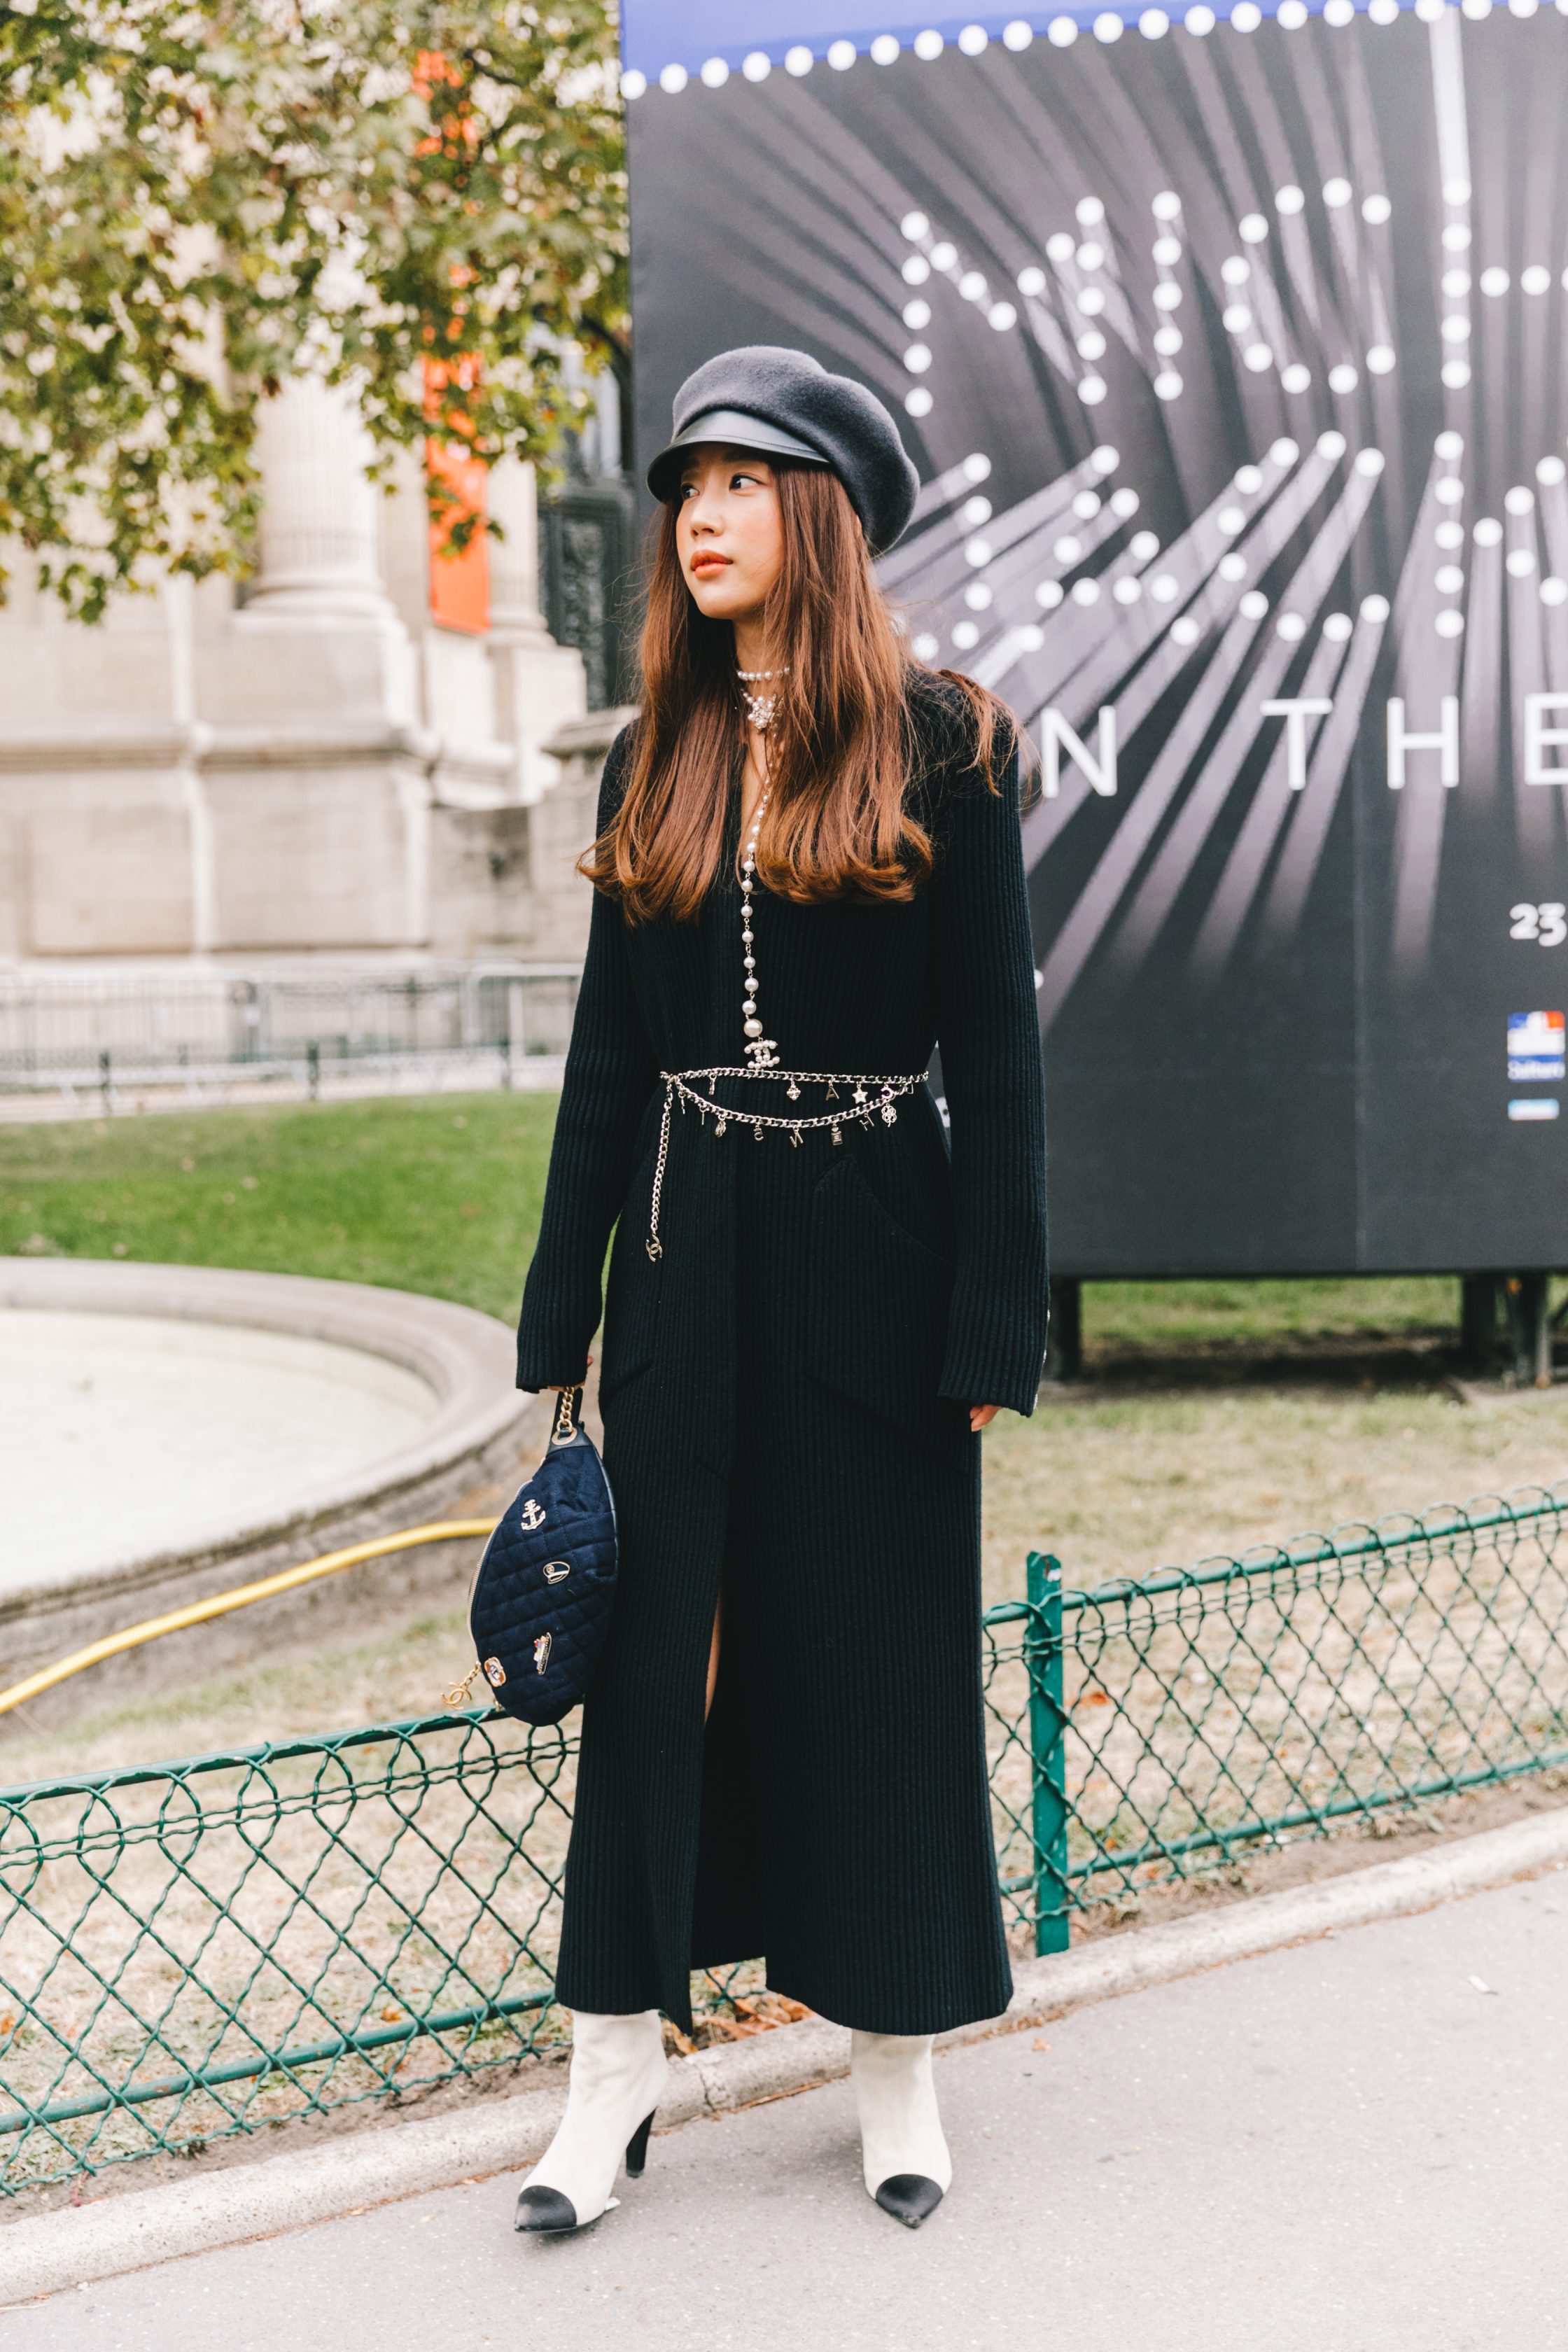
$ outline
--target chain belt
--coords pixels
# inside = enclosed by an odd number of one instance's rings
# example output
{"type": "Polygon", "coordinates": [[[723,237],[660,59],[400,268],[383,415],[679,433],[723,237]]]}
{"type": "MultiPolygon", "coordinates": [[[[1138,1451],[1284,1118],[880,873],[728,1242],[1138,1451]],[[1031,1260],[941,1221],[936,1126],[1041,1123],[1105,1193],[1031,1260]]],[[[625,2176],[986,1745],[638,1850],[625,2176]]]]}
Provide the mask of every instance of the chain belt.
{"type": "Polygon", "coordinates": [[[650,1224],[646,1248],[651,1261],[663,1255],[658,1223],[673,1109],[693,1108],[705,1127],[710,1119],[715,1139],[722,1139],[731,1124],[750,1128],[759,1143],[766,1129],[787,1131],[795,1149],[805,1131],[830,1129],[833,1145],[842,1145],[844,1127],[855,1120],[868,1129],[877,1116],[889,1127],[897,1119],[896,1102],[923,1086],[925,1074],[885,1076],[864,1074],[806,1072],[752,1065],[661,1073],[665,1092],[651,1200],[650,1224]],[[805,1087],[824,1088],[826,1101],[838,1101],[839,1108],[814,1113],[780,1115],[735,1110],[715,1099],[717,1081],[732,1078],[759,1079],[784,1084],[790,1099],[799,1100],[805,1087]],[[840,1088],[851,1090],[847,1103],[840,1097],[840,1088]]]}

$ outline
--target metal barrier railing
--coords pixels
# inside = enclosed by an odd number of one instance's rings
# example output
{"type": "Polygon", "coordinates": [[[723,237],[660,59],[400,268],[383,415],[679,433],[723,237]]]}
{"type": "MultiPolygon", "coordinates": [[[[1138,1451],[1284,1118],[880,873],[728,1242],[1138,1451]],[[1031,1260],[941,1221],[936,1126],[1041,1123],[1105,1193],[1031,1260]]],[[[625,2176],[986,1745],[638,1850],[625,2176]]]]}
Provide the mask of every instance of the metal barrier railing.
{"type": "MultiPolygon", "coordinates": [[[[443,2081],[502,2073],[561,2033],[551,1988],[576,1751],[571,1728],[535,1731],[479,1709],[0,1790],[0,2179],[7,2190],[356,2103],[397,2100],[443,2081]]],[[[1061,1589],[1053,1560],[1031,1556],[1026,1598],[989,1610],[984,1622],[986,1716],[999,1883],[1015,1945],[1061,1949],[1075,1911],[1134,1903],[1152,1883],[1223,1866],[1260,1847],[1568,1761],[1568,1489],[1553,1489],[1080,1591],[1061,1589]]],[[[731,2012],[755,1973],[742,1969],[698,1985],[710,2012],[731,2012]]]]}
{"type": "MultiPolygon", "coordinates": [[[[1568,1484],[1381,1521],[1086,1591],[1059,1591],[1052,1562],[1032,1556],[1028,1601],[1016,1612],[1012,1679],[1000,1681],[997,1652],[988,1679],[1007,1695],[994,1711],[993,1781],[1005,1887],[1039,1951],[1064,1948],[1073,1911],[1135,1902],[1150,1883],[1225,1866],[1241,1853],[1568,1762],[1568,1484]],[[1026,1810],[1019,1765],[1026,1748],[1030,1772],[1026,1810]]],[[[1006,1612],[991,1612],[994,1652],[1006,1612]]]]}
{"type": "Polygon", "coordinates": [[[0,974],[0,1094],[54,1091],[114,1107],[120,1093],[140,1087],[182,1087],[194,1093],[235,1085],[295,1085],[310,1097],[371,1077],[417,1072],[426,1084],[438,1083],[443,1069],[522,1080],[531,1061],[558,1059],[566,1053],[580,973],[576,966],[492,962],[376,971],[329,966],[287,973],[193,970],[148,974],[0,974]]]}

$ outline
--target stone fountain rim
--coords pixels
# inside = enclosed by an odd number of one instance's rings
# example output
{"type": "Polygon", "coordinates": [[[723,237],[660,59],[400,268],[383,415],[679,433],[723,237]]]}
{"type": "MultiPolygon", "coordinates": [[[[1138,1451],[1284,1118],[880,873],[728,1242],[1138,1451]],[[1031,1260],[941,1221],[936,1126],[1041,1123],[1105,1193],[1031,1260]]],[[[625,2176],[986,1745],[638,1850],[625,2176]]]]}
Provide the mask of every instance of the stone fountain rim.
{"type": "Polygon", "coordinates": [[[330,1521],[420,1488],[477,1460],[517,1427],[535,1401],[515,1388],[514,1337],[505,1325],[478,1310],[420,1294],[310,1276],[131,1261],[0,1256],[0,1309],[121,1314],[270,1330],[351,1348],[400,1366],[425,1381],[438,1400],[435,1415],[414,1437],[352,1471],[294,1491],[272,1510],[196,1523],[172,1545],[106,1558],[89,1572],[43,1578],[4,1596],[0,1622],[67,1596],[134,1587],[166,1570],[232,1554],[251,1554],[330,1521]]]}

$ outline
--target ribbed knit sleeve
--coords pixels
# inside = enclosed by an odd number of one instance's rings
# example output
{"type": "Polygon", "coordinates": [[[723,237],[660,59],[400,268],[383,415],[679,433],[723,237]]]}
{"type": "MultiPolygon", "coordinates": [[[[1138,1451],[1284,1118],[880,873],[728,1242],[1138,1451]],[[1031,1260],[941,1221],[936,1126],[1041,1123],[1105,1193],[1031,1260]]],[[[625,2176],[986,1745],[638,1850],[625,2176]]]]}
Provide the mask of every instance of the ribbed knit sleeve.
{"type": "MultiPolygon", "coordinates": [[[[628,970],[625,919],[618,901],[595,891],[587,947],[552,1150],[540,1233],[526,1282],[519,1328],[517,1385],[530,1391],[576,1383],[584,1378],[589,1347],[601,1315],[603,1269],[608,1239],[630,1181],[636,1133],[657,1081],[658,1066],[637,1007],[628,970]]],[[[606,760],[598,808],[598,830],[603,831],[619,803],[629,742],[629,729],[618,736],[606,760]]]]}
{"type": "Polygon", "coordinates": [[[1048,1319],[1043,1069],[1034,984],[1034,958],[1022,848],[1017,756],[1015,748],[993,793],[980,775],[951,777],[943,801],[933,891],[933,974],[942,1071],[950,1120],[959,1256],[940,1392],[952,1401],[1033,1411],[1042,1369],[1048,1319]]]}

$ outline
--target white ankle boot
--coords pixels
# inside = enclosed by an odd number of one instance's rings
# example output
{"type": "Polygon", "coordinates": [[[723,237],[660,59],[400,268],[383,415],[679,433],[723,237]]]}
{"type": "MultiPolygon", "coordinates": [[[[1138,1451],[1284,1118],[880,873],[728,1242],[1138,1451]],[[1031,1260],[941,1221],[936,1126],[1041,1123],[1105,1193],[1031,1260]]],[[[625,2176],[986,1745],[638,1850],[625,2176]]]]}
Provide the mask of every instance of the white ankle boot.
{"type": "Polygon", "coordinates": [[[936,2208],[951,2182],[952,2168],[938,2110],[932,2067],[932,2036],[875,2035],[857,2030],[852,2034],[851,2074],[856,2092],[862,2137],[864,2178],[868,2191],[883,2210],[913,2229],[936,2208]]]}
{"type": "Polygon", "coordinates": [[[566,2112],[548,2149],[529,2176],[519,2196],[514,2227],[531,2232],[569,2231],[587,2224],[618,2201],[612,2194],[624,2153],[629,2175],[641,2177],[653,2114],[665,2089],[668,2068],[658,2012],[652,2011],[623,2016],[574,2012],[574,2045],[566,2112]]]}

